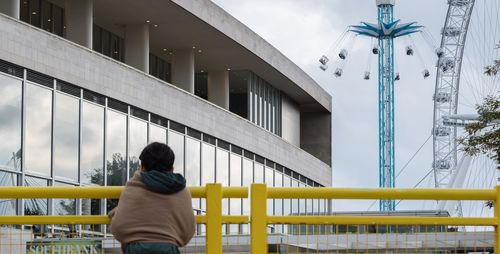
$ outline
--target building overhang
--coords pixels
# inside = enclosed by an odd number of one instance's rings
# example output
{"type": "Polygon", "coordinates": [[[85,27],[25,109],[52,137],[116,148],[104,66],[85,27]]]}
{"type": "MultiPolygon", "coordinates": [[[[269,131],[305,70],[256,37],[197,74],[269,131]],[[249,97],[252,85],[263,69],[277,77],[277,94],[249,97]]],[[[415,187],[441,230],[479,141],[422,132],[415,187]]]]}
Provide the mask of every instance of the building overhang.
{"type": "MultiPolygon", "coordinates": [[[[195,67],[197,72],[203,71],[238,70],[250,70],[263,78],[277,88],[281,90],[301,105],[307,105],[307,110],[331,112],[331,96],[300,68],[270,44],[232,16],[211,1],[177,0],[164,1],[152,0],[100,0],[94,2],[94,22],[99,25],[121,36],[125,36],[125,26],[131,24],[150,24],[150,51],[168,61],[170,60],[169,51],[176,49],[183,49],[195,47],[195,67]]],[[[52,0],[56,3],[63,4],[63,0],[52,0]]]]}

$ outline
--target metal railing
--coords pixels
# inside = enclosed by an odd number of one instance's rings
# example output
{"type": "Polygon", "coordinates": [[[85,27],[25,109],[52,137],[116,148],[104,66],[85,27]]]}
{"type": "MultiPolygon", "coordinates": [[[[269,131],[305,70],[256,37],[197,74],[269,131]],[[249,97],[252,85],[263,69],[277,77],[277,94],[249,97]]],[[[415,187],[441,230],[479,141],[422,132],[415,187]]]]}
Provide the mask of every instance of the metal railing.
{"type": "MultiPolygon", "coordinates": [[[[416,225],[451,226],[494,226],[494,247],[495,253],[500,253],[500,236],[498,226],[500,215],[500,206],[494,205],[494,216],[490,217],[424,217],[402,216],[338,216],[316,215],[268,216],[267,211],[267,199],[352,199],[397,200],[477,200],[492,201],[496,204],[500,204],[500,187],[489,190],[453,189],[358,189],[336,188],[269,188],[264,184],[252,184],[250,188],[244,187],[223,187],[219,184],[209,184],[204,187],[189,187],[192,197],[206,199],[206,215],[200,215],[196,216],[197,223],[206,225],[205,253],[223,253],[223,239],[222,224],[250,224],[250,253],[255,254],[268,253],[268,225],[277,224],[300,225],[416,225]],[[250,215],[237,216],[223,215],[222,200],[231,198],[250,198],[250,215]]],[[[53,199],[118,199],[124,187],[0,187],[0,199],[32,199],[36,198],[53,199]]],[[[110,220],[107,216],[88,215],[76,216],[0,216],[0,225],[46,224],[109,224],[110,220]]]]}

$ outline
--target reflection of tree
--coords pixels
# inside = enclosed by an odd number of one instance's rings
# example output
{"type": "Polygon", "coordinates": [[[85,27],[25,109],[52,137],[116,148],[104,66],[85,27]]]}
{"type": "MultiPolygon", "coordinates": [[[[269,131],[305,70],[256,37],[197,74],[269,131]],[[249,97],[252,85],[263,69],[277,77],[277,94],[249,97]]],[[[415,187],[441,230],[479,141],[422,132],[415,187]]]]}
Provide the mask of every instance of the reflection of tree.
{"type": "MultiPolygon", "coordinates": [[[[107,186],[121,186],[125,185],[127,180],[126,171],[127,160],[120,153],[116,153],[112,155],[112,159],[106,161],[107,171],[106,178],[107,176],[107,186]]],[[[99,185],[104,185],[104,170],[101,168],[95,168],[90,171],[88,176],[92,184],[99,185]]],[[[69,214],[75,214],[75,200],[62,200],[58,203],[62,209],[69,214]]],[[[82,211],[82,214],[100,214],[100,206],[101,202],[97,199],[91,199],[90,202],[90,211],[86,212],[82,211]]],[[[109,199],[107,201],[106,208],[108,212],[115,207],[118,203],[118,199],[109,199]]],[[[139,167],[139,160],[130,160],[130,168],[135,169],[139,167]]],[[[88,205],[83,200],[82,206],[82,210],[88,209],[88,205]]]]}

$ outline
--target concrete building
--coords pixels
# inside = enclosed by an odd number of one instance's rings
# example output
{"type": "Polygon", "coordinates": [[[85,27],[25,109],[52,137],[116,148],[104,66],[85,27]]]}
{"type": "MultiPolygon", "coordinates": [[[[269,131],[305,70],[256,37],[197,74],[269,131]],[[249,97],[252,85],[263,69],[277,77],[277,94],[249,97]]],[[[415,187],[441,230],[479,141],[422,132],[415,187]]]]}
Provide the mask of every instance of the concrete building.
{"type": "MultiPolygon", "coordinates": [[[[185,175],[190,186],[216,182],[231,186],[246,186],[254,182],[263,182],[271,186],[330,186],[332,177],[331,138],[331,97],[301,69],[254,32],[209,0],[98,0],[1,0],[0,5],[0,155],[0,186],[54,186],[123,185],[138,167],[138,154],[147,143],[158,141],[169,143],[176,154],[175,170],[185,175]]],[[[12,200],[0,204],[0,214],[104,214],[117,203],[112,200],[12,200]]],[[[326,200],[277,200],[269,204],[269,212],[277,215],[310,212],[324,213],[329,209],[326,200]]],[[[248,213],[249,204],[240,200],[225,203],[225,213],[234,214],[248,213]]],[[[196,199],[193,204],[198,213],[203,213],[204,204],[196,199]]],[[[236,228],[227,229],[240,231],[246,228],[236,228]]]]}

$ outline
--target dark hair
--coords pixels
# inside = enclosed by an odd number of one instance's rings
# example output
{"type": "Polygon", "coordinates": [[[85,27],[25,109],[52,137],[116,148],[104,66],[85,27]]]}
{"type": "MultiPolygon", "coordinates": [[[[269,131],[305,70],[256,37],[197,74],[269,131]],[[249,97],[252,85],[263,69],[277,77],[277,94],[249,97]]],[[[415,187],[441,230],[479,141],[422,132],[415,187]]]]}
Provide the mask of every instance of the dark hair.
{"type": "Polygon", "coordinates": [[[153,170],[162,171],[173,171],[173,165],[175,158],[174,152],[172,150],[169,146],[163,143],[153,142],[145,147],[142,151],[139,157],[141,161],[141,166],[147,171],[153,170]]]}

